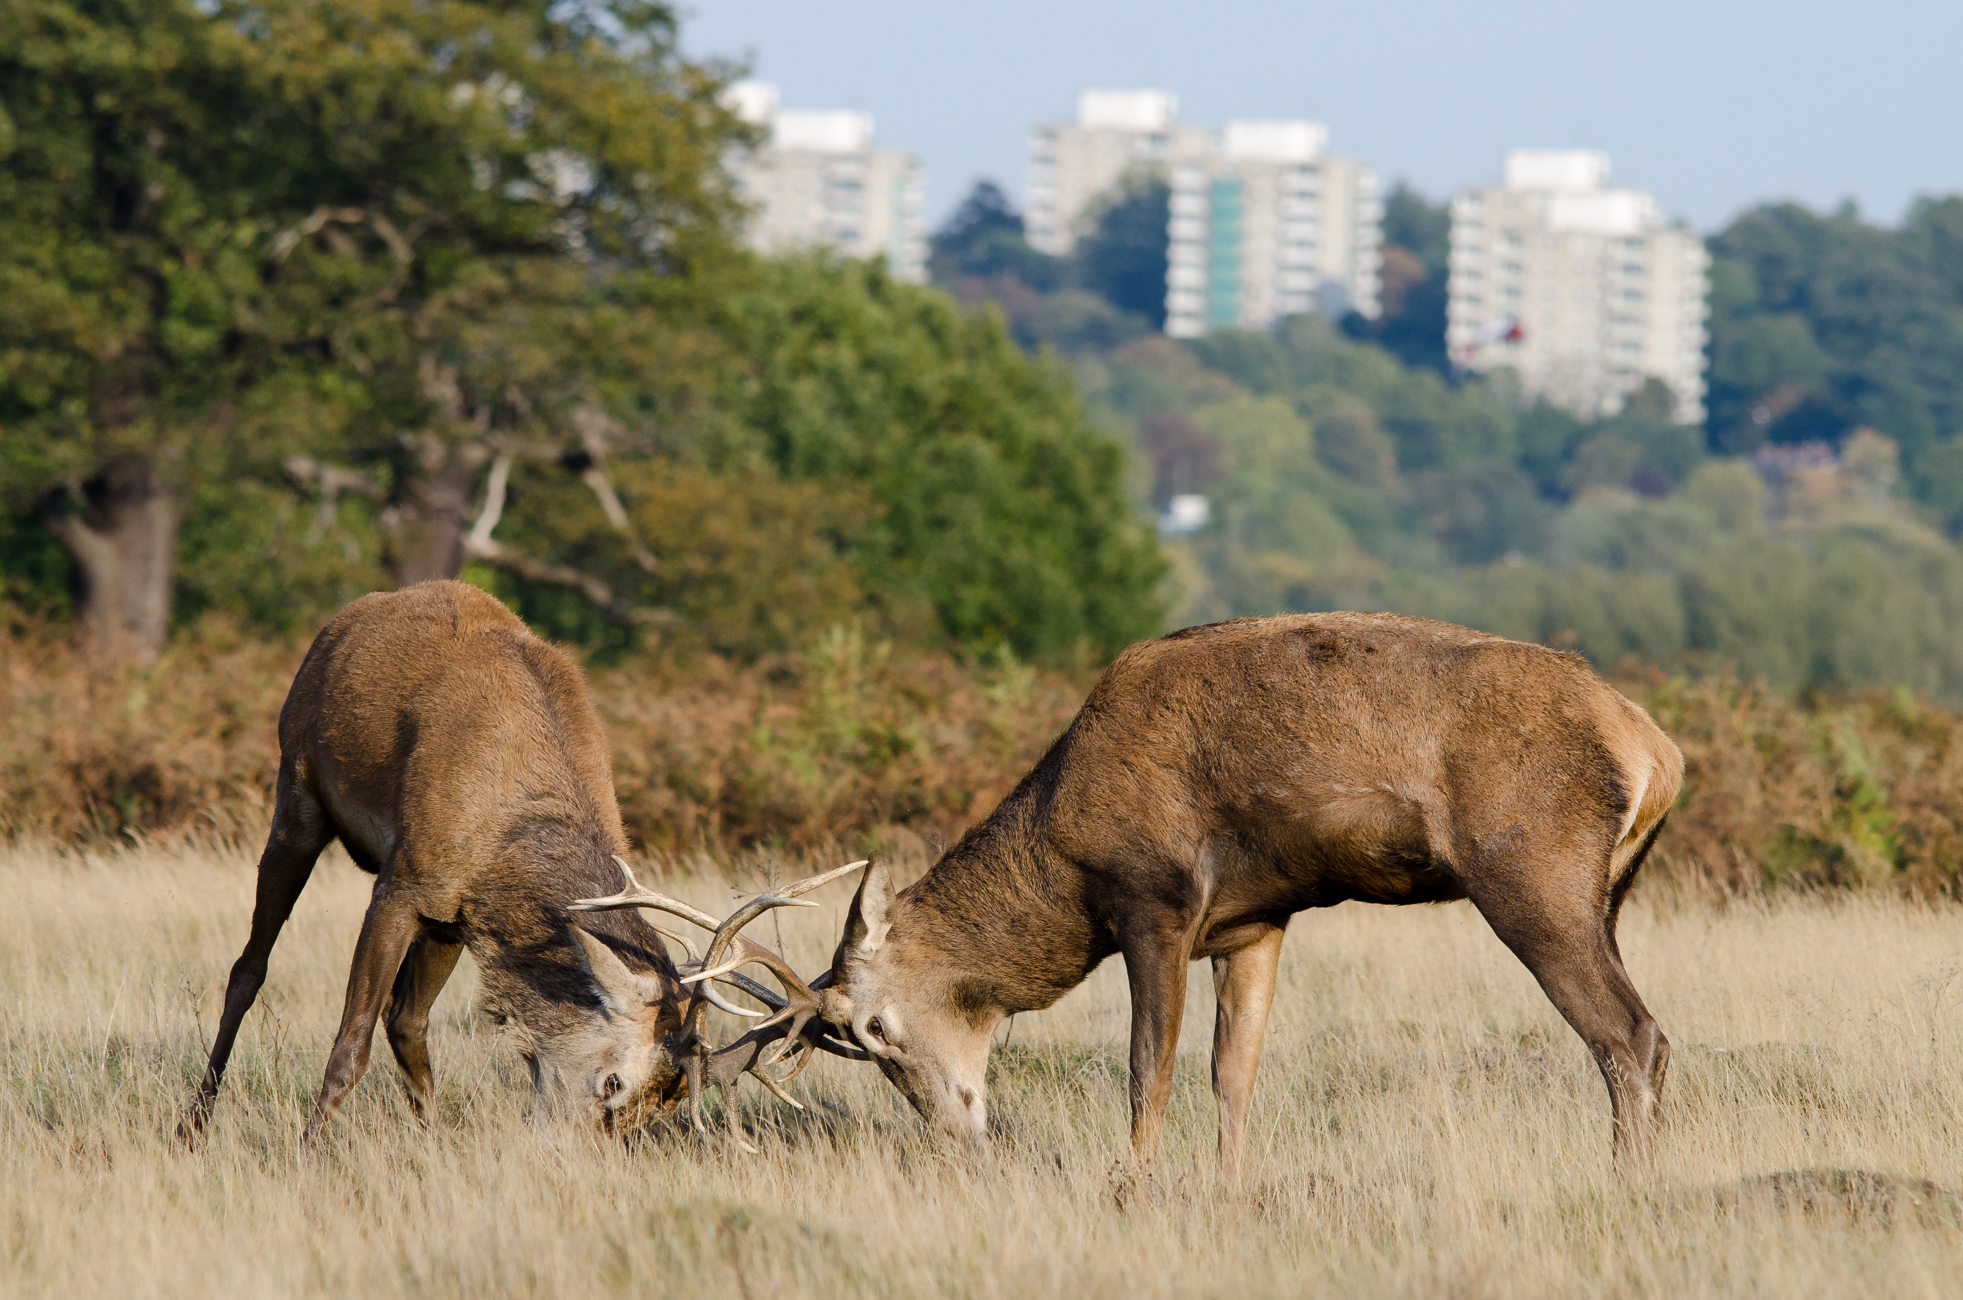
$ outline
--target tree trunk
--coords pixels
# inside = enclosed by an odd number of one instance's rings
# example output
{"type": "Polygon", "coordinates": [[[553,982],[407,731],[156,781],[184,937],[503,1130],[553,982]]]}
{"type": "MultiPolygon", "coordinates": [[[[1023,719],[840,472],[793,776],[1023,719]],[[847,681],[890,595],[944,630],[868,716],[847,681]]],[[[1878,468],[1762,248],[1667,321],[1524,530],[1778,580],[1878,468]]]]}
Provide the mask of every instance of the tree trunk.
{"type": "Polygon", "coordinates": [[[420,456],[422,472],[406,477],[396,499],[384,510],[381,520],[387,543],[386,563],[397,588],[428,580],[457,577],[465,560],[465,540],[471,511],[473,479],[484,456],[464,454],[476,449],[464,448],[442,454],[420,456]]]}
{"type": "Polygon", "coordinates": [[[77,514],[64,499],[44,513],[44,523],[75,559],[79,576],[78,629],[85,651],[109,659],[153,663],[160,654],[168,632],[181,509],[176,492],[159,482],[149,460],[133,457],[113,462],[79,487],[83,509],[77,514]]]}

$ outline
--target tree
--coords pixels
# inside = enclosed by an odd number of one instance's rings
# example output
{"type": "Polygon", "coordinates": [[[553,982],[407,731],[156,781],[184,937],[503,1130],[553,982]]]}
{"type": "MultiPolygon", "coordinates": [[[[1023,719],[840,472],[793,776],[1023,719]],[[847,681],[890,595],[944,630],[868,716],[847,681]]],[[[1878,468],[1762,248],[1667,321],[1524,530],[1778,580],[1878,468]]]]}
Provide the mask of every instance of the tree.
{"type": "Polygon", "coordinates": [[[187,498],[206,478],[299,473],[331,504],[342,493],[373,495],[397,582],[455,573],[466,554],[525,568],[489,536],[513,463],[542,457],[598,463],[621,420],[608,413],[609,369],[646,358],[647,348],[593,346],[647,340],[735,257],[727,232],[736,206],[719,160],[746,132],[717,102],[718,73],[680,60],[668,9],[631,0],[568,6],[543,1],[373,0],[344,6],[308,0],[35,0],[0,15],[0,141],[9,146],[0,204],[0,277],[21,309],[0,326],[0,417],[10,430],[3,471],[9,508],[36,508],[73,554],[81,584],[80,618],[90,644],[154,656],[167,624],[177,533],[187,498]]]}
{"type": "Polygon", "coordinates": [[[233,115],[250,82],[236,35],[180,0],[23,1],[0,12],[0,289],[9,306],[0,319],[0,504],[12,514],[36,516],[70,555],[79,589],[76,608],[84,645],[102,654],[154,658],[166,634],[177,537],[188,487],[220,457],[237,418],[239,392],[279,360],[276,346],[239,325],[262,286],[251,242],[256,176],[251,135],[233,115]]]}
{"type": "Polygon", "coordinates": [[[1079,240],[1073,256],[1077,283],[1083,288],[1100,295],[1114,307],[1145,318],[1154,330],[1163,330],[1166,317],[1165,300],[1169,242],[1170,185],[1155,176],[1133,178],[1105,201],[1088,234],[1079,240]]]}
{"type": "Polygon", "coordinates": [[[671,11],[632,0],[586,6],[383,0],[375,9],[299,8],[263,52],[267,87],[288,113],[290,193],[307,212],[280,236],[287,326],[321,359],[316,381],[352,395],[327,456],[293,467],[327,493],[350,487],[379,493],[387,563],[398,584],[457,574],[467,556],[603,596],[605,585],[498,544],[492,535],[514,467],[542,463],[577,469],[623,531],[627,523],[601,468],[609,451],[638,437],[675,365],[660,358],[686,351],[672,323],[692,319],[711,286],[736,274],[735,199],[719,159],[748,133],[718,102],[719,76],[678,58],[671,11]],[[298,60],[291,56],[316,47],[359,48],[377,35],[389,37],[388,58],[298,60]]]}
{"type": "Polygon", "coordinates": [[[1056,656],[1080,644],[1105,655],[1159,628],[1162,566],[1155,544],[1125,495],[1123,447],[1085,423],[1070,376],[1052,362],[1024,355],[992,314],[963,312],[942,294],[896,282],[879,266],[813,256],[769,264],[752,290],[729,299],[726,320],[732,365],[716,405],[728,422],[698,435],[703,455],[723,473],[753,473],[761,465],[794,482],[862,484],[871,509],[850,545],[865,590],[890,605],[930,608],[944,634],[972,646],[1004,645],[1025,656],[1056,656]]]}
{"type": "Polygon", "coordinates": [[[964,279],[1010,277],[1039,292],[1048,293],[1062,286],[1065,269],[1060,260],[1035,250],[1027,242],[1023,217],[1003,190],[991,179],[978,180],[972,190],[930,241],[929,268],[933,282],[949,287],[964,279]]]}
{"type": "Polygon", "coordinates": [[[1343,326],[1353,338],[1375,342],[1407,364],[1447,374],[1449,367],[1445,344],[1449,270],[1450,209],[1444,202],[1434,204],[1402,181],[1385,198],[1379,316],[1374,322],[1354,313],[1343,326]]]}

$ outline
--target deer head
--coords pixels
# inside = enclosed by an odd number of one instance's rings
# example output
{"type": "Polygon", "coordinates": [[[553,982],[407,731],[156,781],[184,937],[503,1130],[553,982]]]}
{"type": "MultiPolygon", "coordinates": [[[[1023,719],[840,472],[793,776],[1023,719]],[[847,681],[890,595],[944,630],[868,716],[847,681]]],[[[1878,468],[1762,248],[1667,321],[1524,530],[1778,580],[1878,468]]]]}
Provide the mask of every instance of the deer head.
{"type": "Polygon", "coordinates": [[[868,866],[855,899],[825,987],[819,994],[822,1018],[846,1031],[908,1100],[929,1125],[959,1144],[978,1145],[986,1135],[986,1073],[992,1035],[1005,1013],[924,944],[910,943],[901,914],[906,900],[895,896],[883,863],[868,866]]]}
{"type": "Polygon", "coordinates": [[[617,858],[628,887],[616,895],[575,901],[568,910],[586,912],[639,908],[670,912],[714,932],[705,953],[699,954],[687,937],[656,925],[657,932],[680,943],[691,959],[678,967],[689,997],[681,1004],[654,979],[629,972],[602,942],[576,927],[573,931],[606,1007],[609,1042],[590,1046],[582,1073],[571,1077],[562,1095],[595,1098],[596,1116],[611,1129],[614,1116],[631,1115],[637,1121],[667,1116],[687,1097],[695,1127],[701,1128],[699,1098],[704,1086],[731,1087],[745,1072],[757,1078],[777,1097],[802,1110],[765,1067],[800,1049],[805,1053],[790,1074],[800,1073],[817,1049],[862,1060],[866,1054],[826,1038],[822,1031],[823,999],[775,952],[740,935],[741,929],[768,911],[785,906],[815,906],[799,897],[867,864],[862,861],[757,894],[721,921],[683,902],[640,885],[625,860],[617,858]],[[737,1042],[712,1053],[703,1032],[709,1006],[761,1022],[737,1042]],[[718,982],[764,1002],[772,1011],[758,1013],[733,1004],[715,992],[718,982]],[[763,966],[783,987],[781,996],[737,972],[752,963],[763,966]],[[764,1047],[778,1044],[767,1057],[764,1047]]]}
{"type": "Polygon", "coordinates": [[[571,1119],[588,1119],[605,1132],[625,1131],[673,1112],[681,1076],[674,1039],[683,1026],[680,1004],[684,993],[670,978],[631,971],[601,938],[575,925],[570,929],[584,970],[591,977],[599,998],[598,1014],[567,1022],[550,1035],[531,1034],[524,1054],[533,1074],[539,1113],[571,1119]]]}

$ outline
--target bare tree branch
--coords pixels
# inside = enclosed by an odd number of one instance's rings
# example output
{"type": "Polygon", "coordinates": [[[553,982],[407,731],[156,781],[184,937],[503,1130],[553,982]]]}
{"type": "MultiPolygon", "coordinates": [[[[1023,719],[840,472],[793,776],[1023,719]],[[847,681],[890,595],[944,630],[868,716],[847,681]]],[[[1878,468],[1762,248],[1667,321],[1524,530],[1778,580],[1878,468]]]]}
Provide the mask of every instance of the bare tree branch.
{"type": "Polygon", "coordinates": [[[361,221],[366,213],[360,208],[319,206],[299,224],[279,234],[274,240],[272,252],[274,263],[282,263],[302,239],[317,233],[330,222],[352,223],[361,221]]]}
{"type": "MultiPolygon", "coordinates": [[[[366,222],[388,247],[393,264],[388,282],[369,296],[369,302],[391,302],[396,298],[407,279],[414,257],[411,241],[382,213],[358,207],[333,207],[324,205],[316,208],[299,224],[280,233],[273,241],[272,256],[276,265],[284,262],[301,240],[319,233],[331,223],[356,224],[366,222]]],[[[343,255],[351,255],[355,250],[350,245],[334,249],[343,255]]],[[[345,238],[329,231],[330,245],[345,238]]]]}
{"type": "Polygon", "coordinates": [[[285,471],[303,488],[317,487],[320,497],[316,520],[305,541],[310,545],[328,534],[339,535],[344,553],[351,563],[358,559],[360,553],[353,538],[340,533],[338,527],[337,502],[340,492],[351,491],[377,501],[386,501],[386,493],[380,485],[362,473],[316,461],[306,456],[293,456],[284,462],[285,471]]]}
{"type": "Polygon", "coordinates": [[[684,621],[671,610],[634,606],[617,596],[604,580],[569,566],[557,565],[514,550],[494,540],[491,535],[500,519],[507,495],[512,454],[506,451],[494,459],[487,484],[484,506],[463,547],[466,557],[497,565],[530,580],[573,587],[583,593],[614,622],[622,626],[645,625],[673,625],[684,621]]]}
{"type": "Polygon", "coordinates": [[[509,453],[499,455],[493,460],[487,485],[485,503],[481,513],[466,541],[466,551],[489,548],[494,545],[491,535],[500,519],[506,496],[512,457],[509,453]]]}
{"type": "Polygon", "coordinates": [[[573,412],[573,423],[590,463],[581,476],[582,480],[595,495],[611,525],[625,540],[631,556],[643,571],[654,574],[659,566],[656,558],[634,531],[626,510],[605,474],[602,466],[615,425],[601,409],[592,405],[583,405],[573,412]]]}

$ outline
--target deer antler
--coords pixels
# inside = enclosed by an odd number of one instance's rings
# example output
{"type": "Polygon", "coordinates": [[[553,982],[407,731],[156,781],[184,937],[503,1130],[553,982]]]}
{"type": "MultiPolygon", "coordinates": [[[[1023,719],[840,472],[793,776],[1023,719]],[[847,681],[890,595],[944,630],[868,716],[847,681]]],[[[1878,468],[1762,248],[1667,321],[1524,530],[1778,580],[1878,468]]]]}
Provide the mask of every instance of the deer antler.
{"type": "MultiPolygon", "coordinates": [[[[800,897],[867,864],[862,860],[758,894],[721,921],[681,901],[640,885],[625,860],[615,855],[628,883],[625,889],[608,897],[577,900],[567,906],[572,912],[650,908],[672,913],[714,932],[706,952],[698,958],[693,946],[677,935],[693,960],[683,967],[682,983],[695,994],[685,1012],[682,1040],[690,1054],[683,1064],[693,1127],[702,1132],[700,1097],[704,1087],[720,1087],[730,1093],[743,1073],[753,1074],[778,1098],[803,1109],[763,1067],[781,1060],[800,1045],[807,1050],[786,1079],[803,1072],[815,1049],[853,1059],[870,1059],[863,1049],[806,1031],[822,1006],[819,995],[774,951],[742,936],[740,930],[768,911],[787,906],[815,906],[800,897]],[[735,1042],[711,1054],[702,1032],[710,1005],[741,1016],[766,1018],[735,1042]],[[739,990],[772,1008],[768,1013],[749,1011],[727,1002],[712,988],[717,982],[739,990]],[[763,965],[784,987],[782,997],[736,970],[751,963],[763,965]],[[783,1040],[767,1061],[762,1059],[765,1046],[783,1040]]],[[[749,1150],[732,1127],[732,1138],[749,1150]]]]}
{"type": "Polygon", "coordinates": [[[627,883],[627,888],[611,896],[578,900],[567,905],[567,910],[580,912],[615,910],[645,907],[669,912],[714,932],[723,924],[709,914],[686,903],[640,885],[627,861],[619,855],[613,855],[613,860],[620,866],[627,883]]]}

